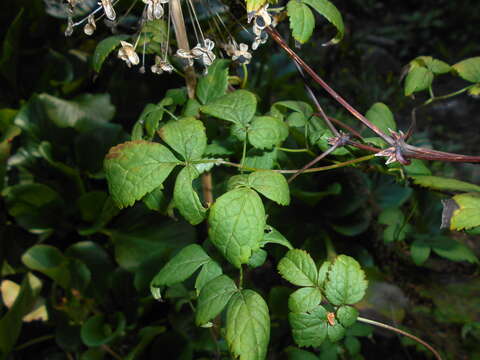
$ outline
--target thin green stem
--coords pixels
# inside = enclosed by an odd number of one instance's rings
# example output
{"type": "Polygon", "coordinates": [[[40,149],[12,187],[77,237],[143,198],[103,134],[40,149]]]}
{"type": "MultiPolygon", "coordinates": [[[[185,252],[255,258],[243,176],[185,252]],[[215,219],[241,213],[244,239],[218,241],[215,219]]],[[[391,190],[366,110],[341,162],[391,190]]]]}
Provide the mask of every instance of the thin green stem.
{"type": "Polygon", "coordinates": [[[241,86],[242,90],[243,89],[246,87],[248,80],[248,70],[246,64],[242,64],[243,74],[244,74],[243,79],[241,86]]]}
{"type": "Polygon", "coordinates": [[[42,342],[52,339],[56,336],[52,335],[46,335],[28,341],[18,346],[14,349],[14,351],[18,351],[42,342]]]}
{"type": "MultiPolygon", "coordinates": [[[[367,161],[375,157],[375,155],[368,155],[362,157],[343,162],[337,163],[333,165],[323,166],[324,167],[310,168],[301,172],[303,173],[313,173],[317,172],[330,170],[347,166],[362,162],[367,161]]],[[[261,171],[266,169],[264,169],[247,167],[240,164],[230,162],[221,160],[217,160],[219,164],[236,167],[244,170],[245,171],[261,171]]],[[[297,173],[300,169],[296,169],[292,170],[271,170],[279,173],[289,174],[293,174],[297,173]]]]}
{"type": "Polygon", "coordinates": [[[300,153],[305,152],[309,154],[310,155],[315,156],[317,155],[310,150],[306,148],[302,149],[292,149],[280,147],[277,147],[277,150],[285,152],[296,153],[300,153]]]}
{"type": "Polygon", "coordinates": [[[164,111],[176,120],[178,120],[178,117],[174,115],[174,114],[167,109],[165,108],[163,108],[164,111]]]}
{"type": "Polygon", "coordinates": [[[384,328],[410,338],[426,347],[427,349],[433,353],[437,360],[442,360],[441,356],[433,347],[423,340],[417,337],[416,336],[405,331],[386,324],[369,319],[361,317],[358,317],[357,320],[361,322],[380,327],[384,328]]]}
{"type": "Polygon", "coordinates": [[[122,360],[122,357],[118,354],[111,348],[107,345],[103,344],[102,346],[101,344],[101,348],[108,353],[114,358],[117,360],[122,360]]]}
{"type": "Polygon", "coordinates": [[[241,173],[243,173],[244,166],[246,155],[246,150],[247,138],[245,137],[243,144],[242,155],[241,164],[241,173]]]}
{"type": "MultiPolygon", "coordinates": [[[[463,88],[451,93],[435,97],[433,96],[422,104],[421,106],[426,106],[436,101],[447,99],[461,94],[467,91],[475,85],[470,85],[464,88],[463,88]]],[[[433,91],[432,94],[430,95],[433,95],[433,91]]]]}
{"type": "Polygon", "coordinates": [[[329,260],[333,260],[336,258],[337,254],[333,245],[331,238],[326,234],[324,238],[325,247],[326,249],[327,259],[329,260]]]}
{"type": "Polygon", "coordinates": [[[244,274],[243,267],[241,264],[240,268],[239,281],[238,285],[239,289],[242,289],[243,287],[243,282],[244,274]]]}

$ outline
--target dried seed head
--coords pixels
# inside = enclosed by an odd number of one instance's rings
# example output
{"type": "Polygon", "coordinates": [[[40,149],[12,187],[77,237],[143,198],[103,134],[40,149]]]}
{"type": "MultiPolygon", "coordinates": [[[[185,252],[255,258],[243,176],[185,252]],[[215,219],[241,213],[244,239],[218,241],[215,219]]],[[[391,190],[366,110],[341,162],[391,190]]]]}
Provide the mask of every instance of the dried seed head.
{"type": "Polygon", "coordinates": [[[112,2],[112,0],[101,0],[101,3],[98,4],[103,7],[106,17],[110,20],[115,20],[116,16],[116,15],[112,2]]]}
{"type": "Polygon", "coordinates": [[[84,33],[89,36],[91,36],[94,32],[96,30],[96,26],[95,19],[93,14],[90,14],[88,17],[88,22],[84,27],[84,33]]]}
{"type": "Polygon", "coordinates": [[[71,16],[68,16],[67,25],[65,32],[64,31],[65,36],[71,36],[73,33],[73,20],[71,16]]]}
{"type": "Polygon", "coordinates": [[[135,49],[132,44],[129,43],[125,41],[121,41],[121,47],[119,51],[118,52],[118,57],[126,62],[128,67],[131,67],[131,65],[135,65],[139,64],[140,60],[138,55],[135,51],[135,49]]]}

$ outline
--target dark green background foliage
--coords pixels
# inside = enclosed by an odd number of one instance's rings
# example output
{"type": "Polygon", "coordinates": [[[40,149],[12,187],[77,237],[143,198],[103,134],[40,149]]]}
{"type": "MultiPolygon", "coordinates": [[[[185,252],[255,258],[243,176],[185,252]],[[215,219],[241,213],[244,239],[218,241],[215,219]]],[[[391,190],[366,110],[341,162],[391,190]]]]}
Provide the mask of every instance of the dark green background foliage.
{"type": "MultiPolygon", "coordinates": [[[[478,269],[480,222],[478,165],[414,161],[411,166],[386,165],[378,157],[352,166],[300,176],[287,188],[284,176],[269,172],[240,172],[234,167],[195,164],[206,158],[242,162],[243,144],[247,144],[245,166],[260,169],[298,169],[327,148],[328,131],[320,118],[311,117],[313,109],[293,62],[270,41],[254,53],[246,89],[232,92],[225,96],[229,63],[219,60],[210,70],[210,80],[201,80],[197,87],[198,102],[187,101],[183,78],[174,74],[159,77],[129,69],[114,56],[107,57],[99,74],[92,56],[98,43],[111,34],[101,26],[90,39],[79,32],[69,39],[63,36],[65,21],[46,15],[42,0],[4,0],[0,6],[1,47],[0,66],[0,265],[3,299],[17,283],[21,290],[14,304],[0,304],[0,359],[173,359],[226,359],[245,350],[233,326],[221,327],[236,321],[236,313],[254,308],[260,320],[237,323],[256,334],[258,343],[269,341],[267,359],[431,359],[431,354],[408,339],[355,322],[357,314],[401,327],[427,340],[448,359],[480,359],[480,285],[478,269]],[[146,154],[162,159],[154,169],[156,176],[149,178],[151,168],[139,170],[128,189],[118,181],[131,164],[139,165],[146,154]],[[209,209],[203,198],[199,176],[203,170],[212,170],[214,203],[209,209]],[[443,200],[453,201],[460,210],[452,219],[450,229],[440,229],[443,200]],[[247,233],[235,246],[225,246],[228,231],[237,226],[247,233]],[[48,320],[21,319],[35,309],[48,314],[48,320]],[[336,310],[337,324],[327,324],[327,313],[336,310]],[[237,215],[240,202],[256,212],[237,215]],[[243,268],[243,290],[237,289],[239,267],[243,268]],[[194,136],[187,142],[177,135],[183,131],[194,136]],[[306,148],[310,151],[292,153],[283,149],[306,148]],[[355,286],[341,287],[347,277],[355,286]],[[184,118],[169,122],[171,113],[184,118]],[[245,109],[230,108],[233,100],[245,109]],[[358,262],[369,280],[367,287],[358,262]]],[[[415,82],[409,92],[399,80],[403,68],[419,56],[431,56],[452,65],[480,54],[478,35],[479,1],[405,1],[339,0],[334,2],[344,18],[345,36],[337,46],[319,46],[336,35],[336,29],[318,14],[312,38],[296,52],[373,122],[385,128],[408,129],[412,109],[430,98],[415,82]]],[[[480,102],[463,94],[419,109],[412,144],[454,152],[479,155],[480,102]]],[[[382,146],[377,138],[318,90],[318,99],[328,114],[358,128],[373,143],[382,146]]],[[[448,94],[474,82],[454,74],[435,74],[434,94],[448,94]]],[[[335,151],[322,166],[368,155],[350,147],[335,151]]],[[[263,350],[254,346],[249,358],[264,358],[263,350]]],[[[278,27],[284,36],[291,36],[287,20],[278,27]]],[[[230,75],[243,76],[242,70],[231,66],[230,75]]],[[[120,8],[127,9],[128,2],[120,1],[120,8]]]]}

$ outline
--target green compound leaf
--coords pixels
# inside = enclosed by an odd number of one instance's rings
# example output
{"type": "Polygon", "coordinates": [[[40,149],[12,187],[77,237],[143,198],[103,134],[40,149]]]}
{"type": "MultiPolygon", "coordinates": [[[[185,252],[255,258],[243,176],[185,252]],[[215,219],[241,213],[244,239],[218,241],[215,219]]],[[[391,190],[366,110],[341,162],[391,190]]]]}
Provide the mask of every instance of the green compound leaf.
{"type": "Polygon", "coordinates": [[[248,131],[248,137],[249,141],[255,148],[262,149],[269,149],[283,142],[288,136],[288,125],[278,118],[267,116],[260,117],[255,117],[252,122],[248,131]]]}
{"type": "Polygon", "coordinates": [[[222,269],[218,263],[212,260],[203,265],[196,279],[195,283],[195,287],[197,296],[199,295],[202,289],[205,285],[207,283],[213,279],[219,276],[223,273],[222,269]]]}
{"type": "Polygon", "coordinates": [[[340,323],[336,322],[333,326],[329,325],[327,325],[327,335],[328,339],[332,342],[335,342],[340,340],[344,337],[345,333],[345,329],[340,323]]]}
{"type": "Polygon", "coordinates": [[[111,148],[105,159],[105,169],[106,175],[109,185],[110,192],[115,202],[121,207],[131,206],[136,201],[160,186],[173,169],[179,162],[177,158],[163,145],[156,143],[138,140],[123,143],[111,148]]]}
{"type": "Polygon", "coordinates": [[[327,335],[327,323],[326,318],[327,312],[323,306],[319,305],[307,313],[289,313],[289,321],[292,329],[292,333],[294,340],[299,346],[304,347],[310,346],[317,347],[323,343],[327,335]]]}
{"type": "Polygon", "coordinates": [[[248,184],[254,189],[269,199],[272,200],[281,205],[288,205],[290,202],[290,194],[288,184],[284,176],[276,172],[267,170],[265,171],[257,171],[250,174],[248,178],[248,184]]]}
{"type": "Polygon", "coordinates": [[[185,117],[178,120],[172,120],[160,129],[159,133],[161,137],[166,143],[183,156],[186,161],[196,160],[200,159],[204,152],[207,144],[207,138],[204,125],[201,121],[194,118],[185,117]]]}
{"type": "Polygon", "coordinates": [[[295,39],[301,43],[308,41],[312,34],[315,26],[315,19],[313,13],[308,6],[301,2],[297,0],[290,0],[287,5],[287,10],[290,22],[290,29],[292,30],[292,34],[295,39]]]}
{"type": "Polygon", "coordinates": [[[431,246],[426,242],[422,240],[415,240],[411,245],[410,250],[411,256],[414,263],[419,266],[423,264],[429,257],[431,252],[431,246]]]}
{"type": "Polygon", "coordinates": [[[349,327],[353,325],[356,321],[358,317],[359,313],[358,310],[353,307],[349,306],[342,306],[337,310],[336,315],[336,317],[341,324],[345,327],[349,327]]]}
{"type": "Polygon", "coordinates": [[[306,251],[298,249],[288,250],[286,255],[282,258],[278,264],[278,270],[282,277],[293,284],[299,286],[316,286],[317,280],[317,271],[315,263],[311,257],[306,251]]]}
{"type": "Polygon", "coordinates": [[[228,82],[228,66],[231,61],[220,59],[218,59],[209,67],[207,75],[200,78],[197,85],[196,91],[196,95],[202,105],[204,105],[222,96],[226,93],[228,82]]]}
{"type": "Polygon", "coordinates": [[[367,283],[365,275],[358,262],[354,259],[345,255],[339,255],[334,261],[330,268],[325,285],[325,295],[330,303],[334,305],[352,304],[360,301],[366,293],[367,283]]]}
{"type": "Polygon", "coordinates": [[[435,74],[438,75],[448,73],[451,69],[450,65],[440,60],[434,58],[430,56],[419,56],[410,63],[414,66],[421,66],[425,67],[435,74]]]}
{"type": "Polygon", "coordinates": [[[97,46],[94,52],[92,59],[92,65],[95,72],[99,73],[101,69],[104,62],[110,53],[115,50],[115,48],[119,45],[121,41],[128,39],[130,37],[127,35],[116,35],[107,38],[101,41],[97,46]]]}
{"type": "Polygon", "coordinates": [[[296,348],[290,346],[285,350],[288,356],[288,360],[317,360],[319,359],[314,353],[304,350],[296,348]]]}
{"type": "Polygon", "coordinates": [[[404,92],[405,96],[409,96],[416,92],[422,91],[429,88],[433,81],[434,77],[433,72],[428,69],[424,67],[417,66],[413,66],[409,71],[405,80],[405,85],[404,92]]]}
{"type": "Polygon", "coordinates": [[[228,305],[226,319],[226,340],[229,348],[234,357],[240,360],[264,360],[266,357],[270,334],[270,319],[267,305],[263,298],[255,292],[247,289],[235,294],[231,299],[228,305]]]}
{"type": "Polygon", "coordinates": [[[253,251],[259,248],[259,244],[263,237],[265,225],[265,210],[259,195],[253,190],[246,188],[237,188],[226,193],[219,197],[211,208],[208,221],[210,226],[209,233],[211,242],[215,245],[226,258],[230,262],[238,268],[243,264],[247,263],[253,251]]]}
{"type": "Polygon", "coordinates": [[[220,275],[205,284],[199,295],[195,321],[197,325],[200,326],[205,324],[217,316],[222,311],[229,301],[232,296],[238,291],[237,287],[232,279],[225,275],[220,275]]]}
{"type": "Polygon", "coordinates": [[[344,33],[344,25],[343,20],[341,14],[338,10],[330,1],[326,0],[302,0],[302,2],[310,6],[329,21],[337,30],[336,36],[327,43],[321,44],[324,46],[333,45],[339,43],[343,39],[344,33]]]}
{"type": "Polygon", "coordinates": [[[268,254],[268,253],[264,250],[260,248],[253,251],[251,256],[247,264],[248,264],[249,267],[254,268],[262,266],[265,262],[267,258],[268,254]]]}
{"type": "Polygon", "coordinates": [[[245,127],[251,121],[256,111],[257,104],[257,100],[254,94],[245,90],[236,90],[211,102],[208,104],[201,107],[200,111],[209,115],[244,126],[245,127]]]}
{"type": "Polygon", "coordinates": [[[195,167],[191,165],[188,165],[181,170],[176,179],[173,195],[176,207],[184,218],[193,225],[196,225],[202,222],[206,216],[206,210],[201,203],[198,195],[192,185],[194,179],[198,178],[199,174],[195,167]]]}
{"type": "Polygon", "coordinates": [[[189,277],[201,266],[207,263],[212,259],[205,253],[202,247],[196,244],[192,244],[185,247],[172,258],[168,262],[153,279],[151,283],[151,288],[158,288],[162,286],[169,286],[184,281],[189,277]]]}
{"type": "Polygon", "coordinates": [[[411,176],[415,184],[435,190],[446,191],[476,192],[480,192],[480,186],[473,184],[453,179],[434,176],[420,175],[418,176],[411,176]]]}
{"type": "Polygon", "coordinates": [[[452,66],[452,67],[463,79],[473,83],[480,83],[480,57],[473,57],[464,60],[452,66]]]}
{"type": "Polygon", "coordinates": [[[397,130],[397,126],[395,122],[393,114],[390,110],[388,106],[384,104],[379,102],[380,103],[376,103],[367,111],[366,116],[372,123],[380,128],[383,132],[388,134],[390,129],[395,131],[397,130]]]}
{"type": "Polygon", "coordinates": [[[126,324],[126,320],[124,314],[119,312],[120,313],[116,313],[116,327],[114,331],[113,331],[108,323],[107,323],[104,315],[95,315],[89,318],[82,326],[80,334],[82,340],[85,345],[91,347],[96,347],[105,344],[109,343],[117,337],[121,335],[125,328],[126,324]]]}
{"type": "Polygon", "coordinates": [[[293,247],[290,243],[281,233],[271,226],[267,225],[265,229],[265,233],[260,245],[260,247],[262,247],[267,244],[269,243],[273,243],[281,245],[286,247],[290,250],[294,248],[293,247]]]}
{"type": "Polygon", "coordinates": [[[325,261],[320,267],[318,272],[318,276],[317,283],[319,287],[323,288],[327,277],[328,272],[332,263],[329,261],[325,261]]]}
{"type": "Polygon", "coordinates": [[[297,290],[290,295],[288,302],[288,306],[290,311],[295,313],[308,312],[314,309],[318,305],[320,304],[322,298],[320,290],[317,288],[309,287],[305,287],[297,290]]]}

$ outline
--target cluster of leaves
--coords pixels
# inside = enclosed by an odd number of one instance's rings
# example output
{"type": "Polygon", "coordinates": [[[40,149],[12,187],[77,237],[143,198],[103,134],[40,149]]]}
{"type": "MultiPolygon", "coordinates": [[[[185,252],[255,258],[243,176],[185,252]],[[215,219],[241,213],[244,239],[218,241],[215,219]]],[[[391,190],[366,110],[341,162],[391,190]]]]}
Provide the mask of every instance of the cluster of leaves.
{"type": "MultiPolygon", "coordinates": [[[[425,162],[414,160],[410,166],[385,165],[378,159],[368,158],[348,169],[342,168],[366,153],[348,146],[332,152],[333,172],[302,176],[289,186],[280,169],[297,169],[328,147],[332,133],[308,102],[299,101],[296,90],[288,95],[296,100],[269,101],[246,89],[233,90],[228,61],[218,59],[196,86],[196,99],[188,99],[185,88],[168,88],[162,100],[147,104],[128,134],[115,122],[115,108],[108,94],[76,92],[83,78],[75,79],[69,58],[51,51],[61,73],[22,104],[0,109],[0,180],[2,215],[0,260],[2,300],[0,327],[0,359],[31,349],[34,358],[72,356],[87,360],[114,356],[127,359],[156,358],[160,352],[172,358],[208,358],[232,355],[241,359],[264,359],[268,353],[295,359],[335,359],[339,357],[362,359],[362,347],[370,344],[361,337],[372,337],[372,330],[358,322],[358,311],[373,312],[400,322],[408,309],[399,305],[402,291],[391,283],[399,271],[387,264],[391,257],[415,274],[422,265],[429,275],[453,261],[470,270],[479,262],[465,239],[440,229],[440,218],[448,229],[477,234],[480,227],[478,185],[434,175],[425,162]],[[207,203],[208,181],[212,175],[214,202],[207,203]],[[34,332],[37,323],[43,324],[40,334],[34,332]],[[443,217],[439,200],[444,200],[443,217]]],[[[476,307],[467,300],[477,297],[478,283],[449,284],[447,288],[411,275],[421,297],[432,300],[434,308],[415,307],[415,317],[437,324],[447,322],[463,326],[462,339],[473,350],[479,337],[476,307]]],[[[431,91],[433,76],[449,71],[472,83],[465,89],[473,96],[478,89],[479,58],[471,58],[451,66],[429,57],[420,57],[411,62],[405,83],[406,96],[425,90],[431,91]]],[[[341,16],[329,1],[291,1],[286,5],[294,38],[303,44],[310,37],[314,24],[311,6],[337,28],[336,42],[345,34],[341,16]]],[[[7,33],[0,68],[8,81],[14,82],[12,68],[22,12],[7,33]]],[[[385,103],[375,103],[366,113],[367,118],[384,131],[397,130],[396,118],[385,103]]],[[[125,34],[101,41],[89,57],[94,70],[100,71],[125,34]]],[[[148,49],[164,31],[157,22],[148,29],[148,49]]],[[[384,148],[384,141],[364,129],[363,142],[384,148]]]]}

